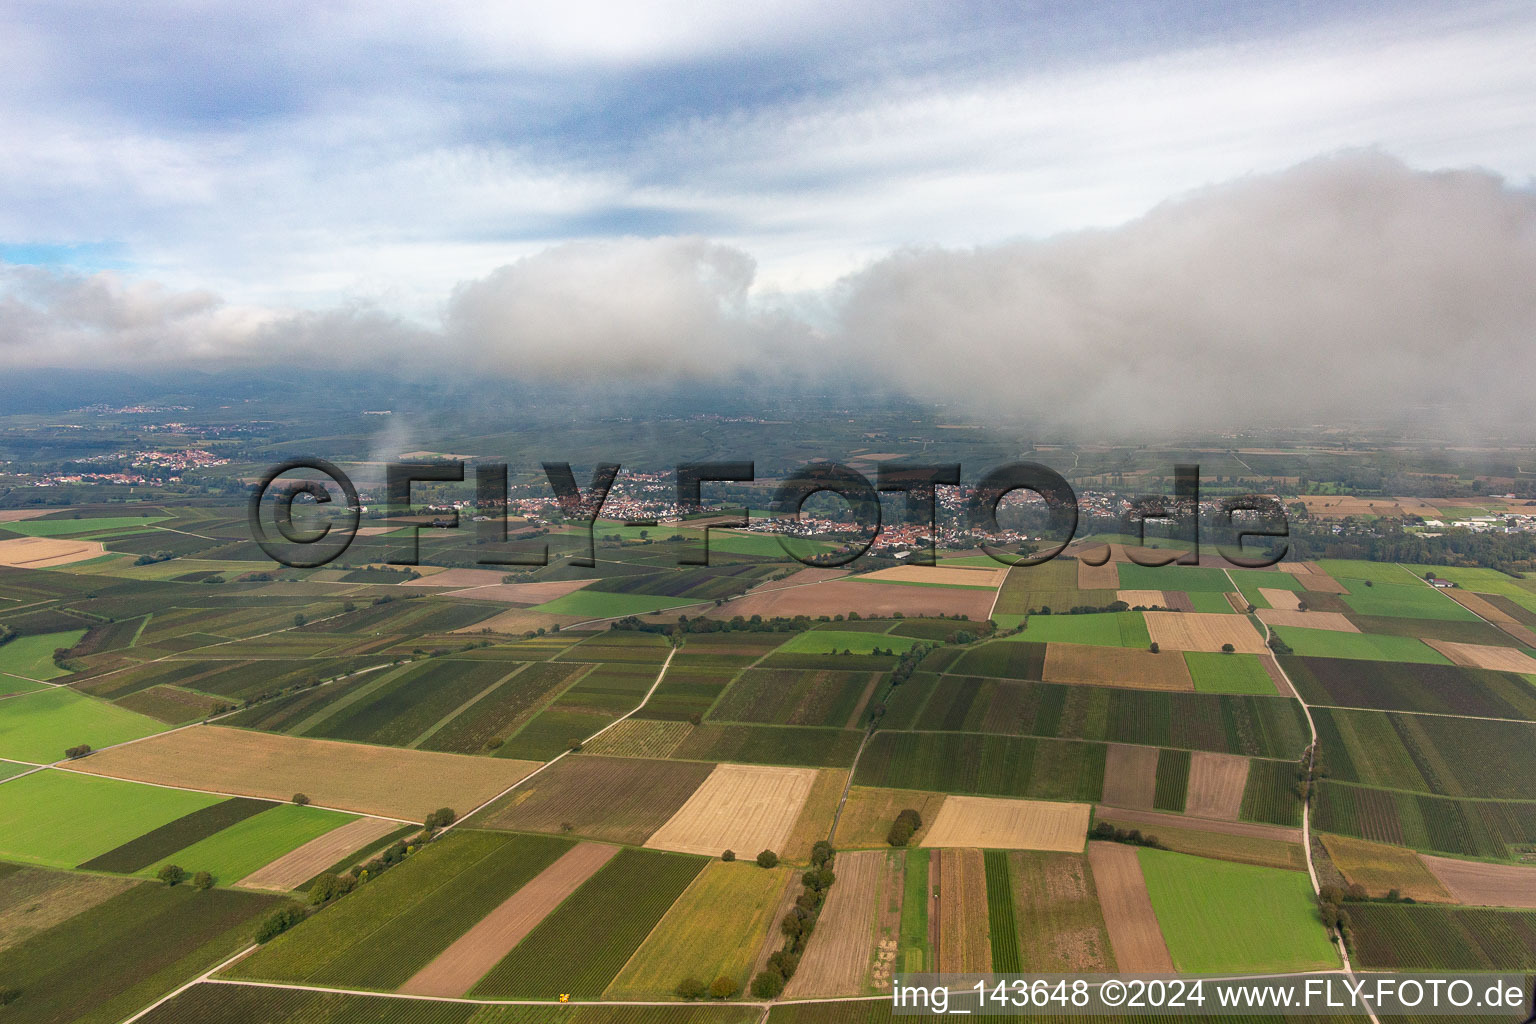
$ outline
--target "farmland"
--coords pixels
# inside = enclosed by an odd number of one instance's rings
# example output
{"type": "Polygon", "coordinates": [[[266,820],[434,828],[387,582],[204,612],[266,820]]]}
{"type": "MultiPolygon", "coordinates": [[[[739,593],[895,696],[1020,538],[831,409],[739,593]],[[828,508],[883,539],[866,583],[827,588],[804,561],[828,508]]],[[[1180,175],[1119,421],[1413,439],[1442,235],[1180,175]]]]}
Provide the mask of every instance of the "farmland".
{"type": "Polygon", "coordinates": [[[1337,966],[1337,957],[1316,917],[1306,873],[1201,859],[1170,852],[1145,849],[1137,851],[1149,895],[1175,968],[1184,972],[1258,971],[1323,969],[1337,966]]]}
{"type": "Polygon", "coordinates": [[[1145,649],[1151,641],[1143,613],[1127,611],[1123,612],[1031,616],[1023,633],[1019,634],[1019,641],[1126,647],[1145,649]]]}
{"type": "Polygon", "coordinates": [[[1536,970],[1536,913],[1477,909],[1367,905],[1350,908],[1358,958],[1363,967],[1399,970],[1457,969],[1466,970],[1536,970]]]}
{"type": "Polygon", "coordinates": [[[117,848],[142,834],[221,801],[221,797],[152,787],[50,769],[10,780],[0,786],[0,819],[9,823],[0,838],[0,857],[68,869],[117,848]]]}
{"type": "Polygon", "coordinates": [[[1249,655],[1187,651],[1183,653],[1195,690],[1204,693],[1271,695],[1276,693],[1275,683],[1258,656],[1249,655]]]}
{"type": "Polygon", "coordinates": [[[129,880],[53,871],[4,863],[0,868],[0,951],[14,946],[112,898],[135,884],[129,880]]]}
{"type": "Polygon", "coordinates": [[[1101,796],[1106,747],[1102,744],[985,735],[877,732],[866,748],[854,774],[857,784],[879,787],[1060,800],[1097,801],[1101,796]]]}
{"type": "Polygon", "coordinates": [[[81,865],[86,870],[134,873],[179,850],[208,838],[233,825],[276,806],[272,802],[239,798],[234,798],[211,804],[150,831],[81,865]]]}
{"type": "Polygon", "coordinates": [[[306,843],[355,819],[342,813],[288,804],[275,806],[233,824],[215,834],[183,848],[144,869],[145,873],[154,873],[162,864],[175,863],[190,872],[208,871],[219,884],[232,884],[306,843]]]}
{"type": "Polygon", "coordinates": [[[670,909],[603,994],[608,999],[668,997],[686,976],[712,980],[722,975],[733,978],[744,991],[749,970],[761,945],[775,936],[772,913],[791,878],[789,868],[764,870],[749,862],[726,863],[715,861],[705,868],[670,909]]]}
{"type": "Polygon", "coordinates": [[[0,756],[35,763],[50,763],[63,758],[65,749],[84,743],[98,749],[164,731],[167,727],[156,720],[77,693],[67,688],[57,687],[32,692],[0,702],[0,756]]]}
{"type": "Polygon", "coordinates": [[[1020,849],[1072,852],[1081,850],[1085,841],[1091,808],[1087,805],[958,796],[945,800],[922,843],[927,846],[977,847],[991,850],[1020,849]]]}
{"type": "Polygon", "coordinates": [[[702,858],[626,848],[548,916],[470,991],[472,995],[501,998],[553,998],[564,992],[575,998],[596,998],[605,990],[669,908],[697,876],[706,863],[702,858]]]}
{"type": "Polygon", "coordinates": [[[987,903],[986,871],[982,852],[978,850],[945,849],[932,851],[929,860],[929,880],[938,897],[933,903],[932,912],[937,920],[930,920],[930,932],[936,939],[934,955],[940,973],[989,973],[992,966],[989,910],[987,903]]]}
{"type": "Polygon", "coordinates": [[[816,772],[805,769],[741,765],[717,765],[685,802],[645,843],[647,847],[713,856],[727,848],[753,854],[764,849],[781,852],[816,779],[816,772]]]}
{"type": "Polygon", "coordinates": [[[1141,863],[1134,848],[1112,843],[1089,843],[1088,856],[1092,879],[1098,893],[1109,946],[1118,969],[1127,973],[1150,972],[1171,972],[1173,968],[1157,916],[1150,901],[1141,863]]]}
{"type": "Polygon", "coordinates": [[[54,650],[71,648],[86,634],[84,629],[47,634],[16,637],[0,647],[0,672],[40,681],[52,679],[66,673],[54,664],[54,650]]]}
{"type": "Polygon", "coordinates": [[[1013,851],[1006,855],[1019,932],[1019,969],[1037,972],[1083,973],[1113,971],[1115,963],[1088,860],[1085,855],[1013,851]]]}
{"type": "Polygon", "coordinates": [[[1530,788],[1520,773],[1532,741],[1536,741],[1536,724],[1431,716],[1321,709],[1315,712],[1320,737],[1324,737],[1332,776],[1341,781],[1446,795],[1511,799],[1529,799],[1530,788]]]}
{"type": "Polygon", "coordinates": [[[518,831],[563,832],[568,824],[572,834],[589,838],[639,844],[644,842],[676,813],[710,775],[713,764],[609,757],[584,754],[561,761],[488,806],[473,820],[477,826],[518,831]]]}
{"type": "Polygon", "coordinates": [[[859,714],[879,680],[877,673],[806,670],[754,669],[745,671],[729,688],[710,714],[711,720],[822,726],[841,728],[856,726],[859,714]]]}
{"type": "Polygon", "coordinates": [[[1348,882],[1363,885],[1371,896],[1384,896],[1393,890],[1420,902],[1452,902],[1452,896],[1415,853],[1406,849],[1336,836],[1325,836],[1322,840],[1330,858],[1348,882]]]}
{"type": "Polygon", "coordinates": [[[834,865],[838,880],[831,890],[797,970],[785,990],[786,998],[863,994],[867,985],[875,927],[881,894],[880,887],[887,854],[876,851],[840,853],[834,865]]]}
{"type": "Polygon", "coordinates": [[[913,834],[911,845],[919,845],[947,798],[944,794],[854,786],[850,790],[839,819],[835,845],[841,848],[883,846],[892,823],[901,811],[908,808],[918,811],[923,826],[913,834]]]}
{"type": "Polygon", "coordinates": [[[1280,662],[1304,699],[1313,704],[1499,718],[1520,718],[1536,721],[1536,694],[1525,680],[1511,674],[1458,666],[1351,661],[1342,659],[1287,657],[1280,662]]]}

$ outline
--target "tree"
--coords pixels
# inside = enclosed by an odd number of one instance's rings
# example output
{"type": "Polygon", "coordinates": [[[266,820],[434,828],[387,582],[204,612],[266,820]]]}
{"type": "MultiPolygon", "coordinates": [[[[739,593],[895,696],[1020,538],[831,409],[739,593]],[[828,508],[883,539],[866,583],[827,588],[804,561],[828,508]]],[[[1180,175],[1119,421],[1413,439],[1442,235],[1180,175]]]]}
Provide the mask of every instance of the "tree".
{"type": "Polygon", "coordinates": [[[167,864],[160,869],[157,876],[160,880],[169,886],[174,886],[187,879],[187,872],[177,864],[167,864]]]}
{"type": "Polygon", "coordinates": [[[675,989],[676,994],[681,998],[689,1000],[699,999],[705,995],[706,986],[703,981],[695,977],[688,977],[679,982],[675,989]]]}
{"type": "Polygon", "coordinates": [[[11,987],[0,987],[0,1006],[7,1005],[16,1001],[22,995],[21,990],[11,987]]]}
{"type": "Polygon", "coordinates": [[[1160,648],[1157,641],[1152,641],[1149,646],[1150,652],[1155,654],[1159,653],[1160,648]]]}
{"type": "Polygon", "coordinates": [[[214,883],[214,878],[208,871],[197,871],[192,878],[192,883],[193,887],[201,891],[205,891],[213,887],[214,883]]]}
{"type": "Polygon", "coordinates": [[[775,852],[766,848],[758,854],[756,858],[756,862],[760,867],[767,868],[772,868],[776,866],[779,858],[775,852]]]}
{"type": "Polygon", "coordinates": [[[304,625],[307,620],[305,616],[302,612],[294,614],[293,621],[294,627],[300,627],[304,625]]]}
{"type": "Polygon", "coordinates": [[[292,803],[299,806],[304,806],[309,804],[310,800],[306,794],[301,792],[299,793],[295,793],[292,798],[292,803]]]}
{"type": "Polygon", "coordinates": [[[712,999],[729,999],[738,992],[738,986],[734,979],[721,974],[709,985],[709,994],[712,999]]]}
{"type": "Polygon", "coordinates": [[[1222,653],[1234,653],[1235,649],[1234,645],[1230,643],[1223,643],[1221,649],[1222,653]]]}
{"type": "Polygon", "coordinates": [[[721,859],[725,862],[734,862],[736,859],[736,855],[733,850],[728,849],[723,852],[721,859]]]}
{"type": "Polygon", "coordinates": [[[425,820],[424,827],[429,828],[442,828],[452,824],[456,819],[456,813],[452,808],[443,807],[429,814],[425,820]]]}
{"type": "Polygon", "coordinates": [[[776,971],[765,970],[758,973],[753,979],[751,985],[751,992],[754,997],[761,999],[772,999],[781,994],[785,986],[785,978],[776,971]]]}

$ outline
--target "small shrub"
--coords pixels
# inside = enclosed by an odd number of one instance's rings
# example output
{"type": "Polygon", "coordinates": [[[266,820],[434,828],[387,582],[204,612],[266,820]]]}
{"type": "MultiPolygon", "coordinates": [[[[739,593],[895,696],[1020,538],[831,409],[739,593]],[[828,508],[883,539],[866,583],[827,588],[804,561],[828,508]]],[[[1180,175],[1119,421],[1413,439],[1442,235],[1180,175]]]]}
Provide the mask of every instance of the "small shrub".
{"type": "Polygon", "coordinates": [[[722,861],[729,862],[734,862],[736,859],[736,855],[733,850],[727,849],[723,853],[721,857],[722,861]]]}
{"type": "Polygon", "coordinates": [[[1229,643],[1224,643],[1221,647],[1221,652],[1230,654],[1235,652],[1235,648],[1233,644],[1229,643]]]}
{"type": "Polygon", "coordinates": [[[758,854],[756,858],[756,862],[760,867],[767,868],[774,868],[778,863],[779,858],[774,851],[765,849],[758,854]]]}
{"type": "Polygon", "coordinates": [[[1160,649],[1159,645],[1157,641],[1152,641],[1149,646],[1150,652],[1155,654],[1159,653],[1160,649]]]}
{"type": "Polygon", "coordinates": [[[292,798],[292,803],[299,806],[304,806],[310,803],[309,797],[303,793],[295,793],[292,798]]]}

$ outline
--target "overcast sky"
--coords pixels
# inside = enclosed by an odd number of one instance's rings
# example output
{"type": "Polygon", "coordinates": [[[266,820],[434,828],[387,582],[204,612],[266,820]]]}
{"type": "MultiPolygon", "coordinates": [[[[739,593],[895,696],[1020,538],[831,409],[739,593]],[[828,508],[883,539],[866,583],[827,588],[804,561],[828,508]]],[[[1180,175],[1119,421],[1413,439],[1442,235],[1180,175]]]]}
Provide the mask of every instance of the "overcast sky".
{"type": "Polygon", "coordinates": [[[1113,409],[1132,379],[1085,380],[1089,364],[1141,362],[1141,380],[1170,346],[1204,364],[1245,360],[1281,340],[1352,347],[1356,363],[1475,344],[1492,357],[1528,360],[1536,155],[1536,7],[1529,3],[1177,2],[723,4],[570,2],[514,7],[455,3],[100,4],[10,0],[0,21],[0,361],[34,366],[80,359],[254,358],[296,344],[341,352],[451,342],[482,364],[643,374],[656,359],[748,368],[791,351],[845,359],[900,353],[894,383],[936,396],[989,382],[985,370],[942,371],[957,349],[972,368],[1006,354],[1064,392],[1088,386],[1113,409]]]}

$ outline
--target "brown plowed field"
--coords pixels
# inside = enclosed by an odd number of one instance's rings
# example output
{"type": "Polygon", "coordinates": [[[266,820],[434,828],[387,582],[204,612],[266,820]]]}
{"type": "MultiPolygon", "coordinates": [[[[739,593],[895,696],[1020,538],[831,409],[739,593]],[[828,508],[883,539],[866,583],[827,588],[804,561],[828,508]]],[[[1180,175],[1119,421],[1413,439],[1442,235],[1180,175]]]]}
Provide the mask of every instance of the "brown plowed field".
{"type": "Polygon", "coordinates": [[[879,585],[845,579],[833,579],[828,582],[769,590],[757,589],[743,597],[710,607],[698,613],[713,618],[760,615],[764,618],[845,614],[854,611],[865,617],[890,617],[897,611],[908,617],[928,617],[965,615],[974,620],[986,619],[996,594],[989,590],[935,587],[917,587],[893,584],[879,585]]]}
{"type": "Polygon", "coordinates": [[[1118,590],[1117,599],[1132,607],[1140,606],[1149,607],[1169,607],[1166,603],[1163,590],[1118,590]]]}
{"type": "Polygon", "coordinates": [[[443,997],[461,997],[551,912],[618,852],[620,847],[582,842],[567,852],[473,926],[399,988],[402,993],[443,997]]]}
{"type": "Polygon", "coordinates": [[[1529,647],[1536,648],[1536,632],[1522,625],[1514,623],[1500,623],[1499,626],[1509,635],[1529,647]]]}
{"type": "Polygon", "coordinates": [[[100,542],[44,537],[22,537],[0,541],[0,566],[27,568],[44,568],[68,564],[101,556],[106,553],[100,542]]]}
{"type": "Polygon", "coordinates": [[[878,851],[840,853],[833,862],[836,878],[799,965],[783,995],[788,998],[863,994],[869,974],[880,895],[880,882],[885,871],[886,853],[878,851]]]}
{"type": "Polygon", "coordinates": [[[72,770],[145,782],[284,801],[302,791],[316,805],[420,821],[437,808],[448,807],[464,812],[495,796],[538,767],[540,762],[480,757],[270,734],[201,724],[104,750],[68,764],[72,770]]]}
{"type": "Polygon", "coordinates": [[[1299,580],[1308,591],[1315,593],[1346,595],[1350,593],[1347,585],[1341,581],[1323,572],[1319,571],[1315,573],[1297,576],[1299,580]]]}
{"type": "Polygon", "coordinates": [[[1163,591],[1161,604],[1165,607],[1182,612],[1191,612],[1195,610],[1192,599],[1188,593],[1181,591],[1163,591]]]}
{"type": "Polygon", "coordinates": [[[1326,611],[1312,611],[1265,609],[1258,609],[1256,615],[1263,622],[1271,626],[1298,627],[1357,633],[1362,631],[1342,613],[1326,611]]]}
{"type": "Polygon", "coordinates": [[[1297,698],[1298,695],[1281,669],[1273,655],[1260,655],[1260,662],[1282,696],[1297,698]]]}
{"type": "Polygon", "coordinates": [[[1196,751],[1192,755],[1185,814],[1196,817],[1206,817],[1232,821],[1237,819],[1249,770],[1248,758],[1240,756],[1196,751]]]}
{"type": "Polygon", "coordinates": [[[1173,973],[1173,965],[1148,895],[1135,848],[1117,843],[1092,842],[1088,847],[1088,855],[1106,926],[1119,971],[1123,973],[1173,973]]]}
{"type": "Polygon", "coordinates": [[[1234,592],[1227,592],[1225,595],[1229,603],[1235,611],[1241,614],[1246,614],[1248,605],[1247,601],[1240,593],[1234,592]]]}
{"type": "Polygon", "coordinates": [[[1480,595],[1456,588],[1443,591],[1446,595],[1470,611],[1495,624],[1515,623],[1516,619],[1480,595]]]}
{"type": "Polygon", "coordinates": [[[1155,654],[1141,649],[1068,644],[1051,642],[1047,646],[1041,678],[1048,682],[1120,686],[1130,688],[1167,691],[1191,691],[1195,689],[1184,658],[1174,649],[1155,654]]]}
{"type": "Polygon", "coordinates": [[[243,887],[285,891],[292,890],[352,853],[400,828],[399,823],[384,819],[363,817],[337,828],[297,848],[242,879],[236,884],[243,887]]]}
{"type": "Polygon", "coordinates": [[[848,570],[805,567],[789,576],[764,582],[748,592],[748,596],[814,583],[821,583],[849,575],[848,570]]]}
{"type": "Polygon", "coordinates": [[[1098,810],[1098,818],[1152,828],[1160,826],[1291,843],[1301,843],[1301,829],[1247,822],[1205,819],[1163,812],[1102,806],[1098,810]]]}
{"type": "Polygon", "coordinates": [[[530,606],[554,600],[587,586],[596,580],[589,579],[512,584],[479,585],[450,592],[443,596],[472,598],[477,600],[494,601],[523,606],[530,606]]]}
{"type": "Polygon", "coordinates": [[[1156,780],[1155,776],[1159,752],[1157,748],[1111,743],[1108,747],[1104,777],[1103,802],[1112,806],[1143,809],[1152,809],[1156,780]]]}
{"type": "Polygon", "coordinates": [[[1519,673],[1536,673],[1536,659],[1514,648],[1479,645],[1437,640],[1425,639],[1424,642],[1451,660],[1454,664],[1469,667],[1519,673]]]}
{"type": "Polygon", "coordinates": [[[1298,609],[1300,597],[1296,592],[1284,589],[1261,587],[1259,593],[1273,609],[1294,611],[1298,609]]]}
{"type": "Polygon", "coordinates": [[[584,753],[564,758],[486,809],[475,821],[476,826],[517,831],[563,832],[568,823],[575,835],[638,845],[653,835],[690,799],[710,775],[713,767],[706,763],[599,756],[584,753]]]}
{"type": "Polygon", "coordinates": [[[1420,856],[1425,865],[1458,902],[1477,905],[1528,908],[1536,908],[1536,868],[1463,861],[1424,854],[1420,856]]]}
{"type": "Polygon", "coordinates": [[[903,565],[853,577],[859,580],[877,582],[902,582],[995,588],[1001,585],[1008,572],[1007,566],[987,567],[903,565]]]}
{"type": "Polygon", "coordinates": [[[1080,852],[1086,837],[1091,810],[1088,804],[962,796],[952,795],[943,804],[922,843],[926,847],[972,847],[986,849],[1024,849],[1063,852],[1080,852]]]}
{"type": "Polygon", "coordinates": [[[673,816],[645,842],[646,847],[716,856],[728,848],[748,858],[767,848],[781,853],[818,774],[815,769],[719,764],[673,816]]]}
{"type": "Polygon", "coordinates": [[[990,973],[992,965],[984,862],[980,849],[944,849],[936,852],[930,859],[930,887],[938,890],[938,899],[933,903],[930,936],[940,973],[990,973]]]}
{"type": "Polygon", "coordinates": [[[458,568],[460,569],[448,569],[403,582],[399,586],[407,587],[460,588],[496,585],[502,584],[505,573],[500,571],[458,568]]]}
{"type": "Polygon", "coordinates": [[[555,626],[565,627],[583,621],[580,616],[553,615],[518,607],[512,607],[489,618],[453,631],[455,633],[479,633],[487,629],[501,634],[521,634],[542,628],[548,630],[555,626]]]}
{"type": "Polygon", "coordinates": [[[1238,653],[1265,653],[1267,649],[1262,638],[1244,616],[1219,613],[1164,612],[1145,612],[1144,616],[1151,640],[1157,642],[1163,649],[1176,651],[1185,650],[1213,652],[1220,651],[1224,643],[1231,643],[1238,653]]]}
{"type": "Polygon", "coordinates": [[[1119,576],[1117,563],[1113,559],[1100,566],[1092,566],[1079,560],[1078,565],[1078,590],[1110,589],[1119,590],[1119,576]]]}

